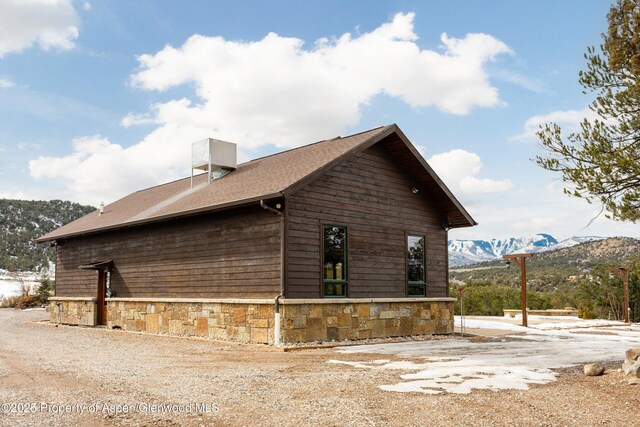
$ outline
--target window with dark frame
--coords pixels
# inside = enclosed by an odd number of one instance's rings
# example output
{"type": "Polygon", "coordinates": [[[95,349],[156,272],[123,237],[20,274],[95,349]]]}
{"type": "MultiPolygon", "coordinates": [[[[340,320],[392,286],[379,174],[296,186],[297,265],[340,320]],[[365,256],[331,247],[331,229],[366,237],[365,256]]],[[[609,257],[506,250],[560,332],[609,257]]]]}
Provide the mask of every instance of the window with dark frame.
{"type": "Polygon", "coordinates": [[[347,277],[347,229],[345,226],[323,225],[323,297],[346,297],[348,284],[347,277]]]}
{"type": "Polygon", "coordinates": [[[421,235],[408,235],[407,238],[407,262],[408,296],[426,296],[426,270],[425,247],[425,236],[421,235]]]}

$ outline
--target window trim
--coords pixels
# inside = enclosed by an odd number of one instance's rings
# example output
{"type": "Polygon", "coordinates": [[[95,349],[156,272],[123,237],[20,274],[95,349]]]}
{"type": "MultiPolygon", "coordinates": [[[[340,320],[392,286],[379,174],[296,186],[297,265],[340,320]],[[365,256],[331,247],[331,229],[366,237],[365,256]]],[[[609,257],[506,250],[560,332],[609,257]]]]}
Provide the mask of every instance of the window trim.
{"type": "Polygon", "coordinates": [[[405,265],[406,269],[406,296],[411,298],[416,297],[427,297],[427,276],[426,253],[426,235],[421,233],[405,232],[405,240],[406,244],[405,249],[405,257],[406,261],[405,265]],[[424,281],[409,281],[409,237],[417,237],[423,239],[423,250],[422,257],[423,275],[424,281]],[[422,290],[422,294],[410,294],[409,291],[410,286],[417,286],[417,285],[421,286],[422,290]]]}
{"type": "Polygon", "coordinates": [[[340,225],[332,223],[321,223],[320,231],[321,239],[321,272],[320,276],[321,286],[321,292],[322,298],[348,298],[349,294],[349,280],[348,245],[349,238],[348,237],[348,225],[340,225]],[[345,230],[344,249],[344,280],[328,279],[324,279],[325,271],[325,258],[324,235],[325,229],[330,227],[342,228],[345,230]],[[326,295],[326,284],[342,284],[344,287],[344,295],[326,295]]]}

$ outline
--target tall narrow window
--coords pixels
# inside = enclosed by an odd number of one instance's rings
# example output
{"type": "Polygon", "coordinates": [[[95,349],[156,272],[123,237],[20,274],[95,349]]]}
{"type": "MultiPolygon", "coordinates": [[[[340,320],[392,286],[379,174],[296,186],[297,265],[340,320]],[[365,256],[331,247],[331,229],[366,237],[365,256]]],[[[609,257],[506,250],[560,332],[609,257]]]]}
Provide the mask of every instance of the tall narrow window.
{"type": "Polygon", "coordinates": [[[426,280],[425,245],[425,237],[416,235],[407,235],[407,242],[408,252],[407,257],[408,263],[407,267],[408,287],[408,296],[426,296],[426,280]]]}
{"type": "Polygon", "coordinates": [[[324,225],[323,228],[323,284],[325,297],[347,297],[347,228],[343,226],[324,225]]]}

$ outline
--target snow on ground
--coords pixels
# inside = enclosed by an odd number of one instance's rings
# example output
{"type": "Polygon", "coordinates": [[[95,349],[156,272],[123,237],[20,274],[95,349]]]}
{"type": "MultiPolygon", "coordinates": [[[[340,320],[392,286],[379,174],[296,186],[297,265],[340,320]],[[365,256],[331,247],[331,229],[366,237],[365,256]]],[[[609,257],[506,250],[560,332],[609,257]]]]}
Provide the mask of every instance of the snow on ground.
{"type": "Polygon", "coordinates": [[[10,296],[19,295],[20,287],[20,283],[15,281],[0,280],[0,297],[6,297],[10,296]]]}
{"type": "MultiPolygon", "coordinates": [[[[530,327],[538,330],[559,329],[585,328],[601,326],[625,325],[625,322],[599,319],[583,320],[576,316],[551,316],[529,315],[528,322],[530,327]]],[[[465,329],[484,329],[503,330],[517,332],[526,332],[530,330],[521,326],[522,316],[517,314],[515,317],[506,316],[502,317],[478,316],[466,317],[464,323],[465,329]]],[[[456,328],[461,327],[461,321],[460,316],[455,316],[455,323],[456,328]]]]}
{"type": "MultiPolygon", "coordinates": [[[[585,321],[575,318],[554,322],[547,318],[544,323],[527,328],[512,324],[505,318],[466,319],[466,327],[509,331],[499,341],[485,342],[454,338],[447,340],[421,341],[344,347],[336,349],[340,353],[370,353],[386,355],[390,358],[366,362],[331,360],[327,363],[348,365],[364,369],[397,370],[401,380],[394,384],[386,384],[378,386],[383,390],[399,392],[418,392],[427,394],[454,393],[469,393],[475,389],[489,389],[497,391],[503,389],[528,389],[530,384],[543,384],[557,379],[554,370],[594,362],[623,361],[625,349],[640,346],[640,324],[629,325],[619,322],[601,321],[585,321]]],[[[542,321],[530,315],[530,324],[542,321]]]]}
{"type": "Polygon", "coordinates": [[[15,273],[11,273],[0,268],[0,297],[6,297],[20,295],[21,280],[30,286],[32,290],[35,290],[35,286],[39,284],[37,274],[31,272],[21,273],[17,276],[15,273]]]}

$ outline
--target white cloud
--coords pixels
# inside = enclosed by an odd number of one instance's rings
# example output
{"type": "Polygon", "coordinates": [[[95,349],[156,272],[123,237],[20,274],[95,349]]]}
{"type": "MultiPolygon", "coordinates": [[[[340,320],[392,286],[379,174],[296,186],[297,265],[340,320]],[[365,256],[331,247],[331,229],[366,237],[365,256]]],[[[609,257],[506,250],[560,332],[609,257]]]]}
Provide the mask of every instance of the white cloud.
{"type": "Polygon", "coordinates": [[[609,220],[602,214],[595,221],[591,222],[600,212],[597,205],[587,203],[585,200],[567,196],[562,191],[563,183],[555,179],[551,180],[541,177],[534,182],[523,182],[517,186],[521,191],[510,191],[507,198],[504,193],[486,194],[473,200],[474,204],[470,206],[461,198],[465,207],[470,207],[474,218],[480,225],[476,227],[452,230],[449,238],[476,239],[507,238],[544,232],[550,234],[559,240],[573,236],[593,235],[598,236],[621,236],[640,237],[640,229],[637,224],[609,220]]]}
{"type": "Polygon", "coordinates": [[[482,179],[466,176],[460,182],[460,187],[462,192],[470,194],[479,193],[489,193],[505,191],[514,187],[509,179],[502,180],[482,179]]]}
{"type": "Polygon", "coordinates": [[[560,221],[556,218],[546,217],[533,217],[526,221],[518,221],[510,225],[510,229],[519,232],[532,234],[531,233],[532,230],[540,230],[538,232],[544,232],[551,229],[556,226],[560,225],[560,221]]]}
{"type": "Polygon", "coordinates": [[[164,118],[163,123],[190,123],[209,128],[222,138],[253,146],[269,143],[284,147],[296,146],[321,136],[333,136],[358,123],[362,108],[377,95],[382,94],[398,98],[415,108],[432,106],[452,114],[466,115],[475,107],[492,107],[501,105],[498,90],[490,84],[484,65],[500,54],[512,52],[504,43],[487,34],[468,34],[461,40],[442,34],[442,51],[419,49],[413,25],[414,13],[396,14],[393,20],[368,33],[357,36],[348,33],[333,39],[321,39],[305,50],[304,41],[271,33],[259,41],[245,42],[227,40],[221,37],[192,36],[180,47],[167,46],[158,53],[139,56],[140,69],[131,77],[132,84],[143,89],[163,91],[175,86],[189,83],[194,84],[200,103],[170,104],[171,112],[162,105],[156,106],[156,113],[164,118]]]}
{"type": "Polygon", "coordinates": [[[505,191],[514,187],[509,179],[501,180],[497,180],[477,177],[482,167],[482,163],[480,158],[477,154],[468,152],[461,149],[455,149],[448,152],[435,155],[428,159],[428,163],[451,190],[455,194],[468,194],[491,193],[505,191]]]}
{"type": "Polygon", "coordinates": [[[15,83],[12,81],[8,79],[2,78],[0,78],[0,89],[2,89],[11,88],[15,86],[15,83]]]}
{"type": "Polygon", "coordinates": [[[198,130],[176,126],[165,126],[154,131],[139,143],[127,148],[111,142],[106,138],[97,135],[74,139],[72,153],[62,157],[40,157],[29,162],[30,175],[35,178],[62,179],[67,180],[67,188],[71,199],[85,203],[97,204],[101,201],[112,201],[130,192],[171,180],[187,176],[189,172],[190,156],[190,144],[175,144],[174,141],[185,141],[189,143],[198,140],[201,134],[198,130]]]}
{"type": "Polygon", "coordinates": [[[157,119],[153,116],[149,114],[145,113],[146,114],[139,114],[129,113],[120,120],[120,125],[126,128],[137,125],[142,125],[153,124],[158,123],[157,119]]]}
{"type": "MultiPolygon", "coordinates": [[[[495,87],[491,85],[484,66],[498,55],[512,53],[503,42],[487,34],[469,34],[459,39],[442,34],[440,51],[420,49],[413,25],[414,13],[400,14],[371,32],[358,35],[345,34],[337,38],[317,40],[311,48],[305,48],[302,40],[271,33],[257,41],[232,41],[220,37],[192,36],[180,47],[167,46],[158,52],[138,57],[140,68],[131,77],[131,84],[144,90],[163,91],[179,85],[189,84],[196,90],[194,99],[183,98],[153,105],[147,113],[130,113],[120,120],[123,127],[155,123],[159,126],[137,144],[126,149],[103,138],[91,137],[87,139],[96,150],[89,150],[78,139],[70,155],[57,158],[41,158],[30,162],[32,175],[68,179],[76,200],[96,202],[96,188],[103,193],[99,198],[106,200],[146,186],[185,176],[188,172],[190,143],[209,136],[239,143],[240,155],[265,145],[290,148],[326,137],[333,137],[358,124],[362,108],[376,96],[382,94],[400,99],[415,108],[434,107],[452,114],[468,114],[473,108],[499,106],[503,104],[495,87]],[[112,171],[104,165],[114,165],[112,171]]],[[[487,182],[468,180],[464,186],[486,187],[487,182]]]]}
{"type": "MultiPolygon", "coordinates": [[[[124,150],[118,145],[112,144],[106,139],[99,136],[77,138],[73,142],[73,153],[64,157],[41,157],[28,163],[31,175],[36,178],[67,178],[70,182],[69,188],[77,194],[92,195],[94,197],[86,197],[85,201],[94,202],[98,199],[103,200],[110,200],[114,188],[127,187],[126,180],[135,179],[132,172],[136,165],[125,165],[128,159],[123,154],[124,150]]],[[[140,165],[142,170],[145,165],[140,165]]],[[[140,174],[144,177],[144,171],[140,174]]]]}
{"type": "Polygon", "coordinates": [[[91,4],[89,2],[85,2],[83,5],[83,9],[86,11],[90,11],[91,9],[91,4]]]}
{"type": "Polygon", "coordinates": [[[79,34],[77,14],[70,0],[0,0],[0,58],[10,52],[19,52],[36,44],[43,50],[48,50],[53,48],[64,49],[71,49],[79,34]]]}
{"type": "Polygon", "coordinates": [[[578,131],[580,128],[580,123],[586,118],[591,121],[598,116],[590,108],[585,108],[580,110],[572,110],[556,111],[546,114],[533,116],[525,122],[523,132],[510,138],[510,140],[517,141],[523,141],[538,140],[536,133],[540,130],[540,126],[550,122],[558,123],[566,134],[578,131]]]}

